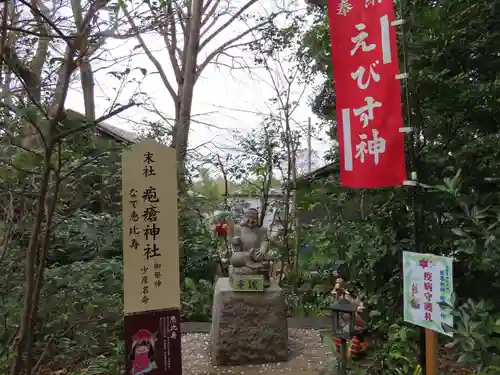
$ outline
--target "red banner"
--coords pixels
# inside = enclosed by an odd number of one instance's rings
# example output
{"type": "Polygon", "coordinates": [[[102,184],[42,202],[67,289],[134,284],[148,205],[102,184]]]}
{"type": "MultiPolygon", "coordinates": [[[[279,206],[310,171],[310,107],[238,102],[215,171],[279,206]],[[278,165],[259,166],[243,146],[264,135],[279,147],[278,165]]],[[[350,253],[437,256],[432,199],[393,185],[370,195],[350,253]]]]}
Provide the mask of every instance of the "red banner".
{"type": "Polygon", "coordinates": [[[396,32],[394,24],[395,14],[392,0],[328,0],[328,12],[329,16],[336,99],[337,128],[341,161],[341,184],[348,187],[359,188],[374,188],[401,185],[406,178],[404,147],[404,134],[400,130],[403,126],[400,83],[397,77],[399,73],[396,32]]]}

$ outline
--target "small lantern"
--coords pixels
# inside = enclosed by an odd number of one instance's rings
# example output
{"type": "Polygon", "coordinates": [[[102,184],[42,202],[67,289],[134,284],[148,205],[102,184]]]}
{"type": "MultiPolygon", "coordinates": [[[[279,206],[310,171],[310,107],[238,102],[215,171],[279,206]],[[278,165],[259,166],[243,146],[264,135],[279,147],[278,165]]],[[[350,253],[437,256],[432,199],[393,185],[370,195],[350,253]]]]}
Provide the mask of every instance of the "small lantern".
{"type": "Polygon", "coordinates": [[[345,340],[349,340],[353,337],[355,328],[355,324],[357,308],[351,302],[344,298],[337,300],[331,305],[332,312],[333,332],[333,336],[345,340]]]}

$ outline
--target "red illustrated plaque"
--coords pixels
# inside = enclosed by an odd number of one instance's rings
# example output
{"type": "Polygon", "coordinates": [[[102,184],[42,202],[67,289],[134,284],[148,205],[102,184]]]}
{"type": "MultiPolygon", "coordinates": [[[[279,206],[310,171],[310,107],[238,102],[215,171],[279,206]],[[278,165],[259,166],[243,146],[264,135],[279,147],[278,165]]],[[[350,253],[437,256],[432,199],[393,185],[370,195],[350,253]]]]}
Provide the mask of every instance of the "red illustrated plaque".
{"type": "Polygon", "coordinates": [[[182,375],[180,318],[180,309],[168,309],[149,311],[133,314],[125,315],[124,319],[126,363],[126,375],[182,375]]]}

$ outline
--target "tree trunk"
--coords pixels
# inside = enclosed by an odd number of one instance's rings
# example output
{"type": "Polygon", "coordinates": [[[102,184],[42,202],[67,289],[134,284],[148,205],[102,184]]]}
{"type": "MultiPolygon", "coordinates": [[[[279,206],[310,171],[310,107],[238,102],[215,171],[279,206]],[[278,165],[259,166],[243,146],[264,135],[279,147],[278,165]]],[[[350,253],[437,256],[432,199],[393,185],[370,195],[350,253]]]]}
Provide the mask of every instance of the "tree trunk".
{"type": "MultiPolygon", "coordinates": [[[[55,173],[55,185],[52,193],[47,203],[46,216],[42,244],[39,253],[37,270],[34,289],[34,293],[32,297],[32,310],[30,314],[30,322],[33,327],[37,319],[40,296],[43,284],[43,277],[45,269],[48,249],[52,231],[52,225],[58,197],[60,185],[59,170],[60,172],[60,160],[58,160],[59,167],[55,173]]],[[[35,331],[31,329],[27,338],[26,347],[26,373],[30,375],[33,367],[32,348],[35,331]]]]}
{"type": "Polygon", "coordinates": [[[177,152],[177,159],[183,169],[187,151],[191,112],[197,73],[197,63],[200,41],[201,24],[203,9],[203,0],[193,0],[192,5],[192,14],[189,23],[189,37],[185,54],[184,77],[180,99],[179,117],[175,127],[176,134],[174,146],[177,152]]]}
{"type": "Polygon", "coordinates": [[[96,117],[95,113],[94,92],[94,81],[92,68],[88,56],[84,56],[80,63],[80,76],[82,89],[83,93],[85,113],[85,117],[87,122],[91,122],[95,121],[96,117]]]}
{"type": "Polygon", "coordinates": [[[26,257],[26,289],[22,314],[16,348],[15,359],[10,371],[10,375],[19,375],[21,371],[23,355],[25,351],[27,342],[32,328],[30,318],[33,310],[32,299],[35,289],[35,265],[40,235],[44,217],[45,202],[49,186],[51,171],[51,161],[53,150],[53,145],[50,140],[44,157],[43,172],[39,194],[37,199],[35,215],[33,226],[26,257]]]}

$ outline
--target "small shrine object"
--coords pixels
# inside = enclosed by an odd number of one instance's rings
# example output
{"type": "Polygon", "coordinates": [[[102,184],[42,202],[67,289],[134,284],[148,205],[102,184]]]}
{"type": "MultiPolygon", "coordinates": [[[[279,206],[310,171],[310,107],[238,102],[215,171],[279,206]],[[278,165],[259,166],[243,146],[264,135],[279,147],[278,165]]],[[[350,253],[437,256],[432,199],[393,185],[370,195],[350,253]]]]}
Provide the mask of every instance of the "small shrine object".
{"type": "Polygon", "coordinates": [[[332,312],[333,336],[336,340],[340,340],[340,356],[338,364],[338,375],[347,375],[347,362],[348,358],[347,341],[353,339],[354,335],[355,325],[357,310],[358,307],[345,298],[341,298],[334,302],[331,307],[332,312]]]}
{"type": "Polygon", "coordinates": [[[344,278],[340,277],[335,280],[335,286],[331,293],[336,302],[344,301],[341,306],[344,308],[350,303],[349,309],[354,308],[356,311],[353,318],[348,312],[337,314],[339,336],[334,331],[333,335],[335,346],[337,353],[341,353],[343,341],[347,341],[347,358],[354,359],[366,351],[368,347],[368,343],[365,338],[367,331],[365,321],[361,318],[360,314],[364,309],[365,307],[362,301],[358,298],[354,298],[345,288],[345,283],[344,278]],[[352,324],[352,320],[354,320],[354,330],[348,325],[352,324]],[[346,332],[348,329],[350,331],[347,336],[346,332]],[[348,336],[351,338],[344,338],[348,336]]]}
{"type": "Polygon", "coordinates": [[[331,307],[332,313],[333,332],[333,336],[342,339],[347,340],[351,340],[354,336],[357,307],[348,300],[346,299],[339,299],[334,302],[331,307]]]}

